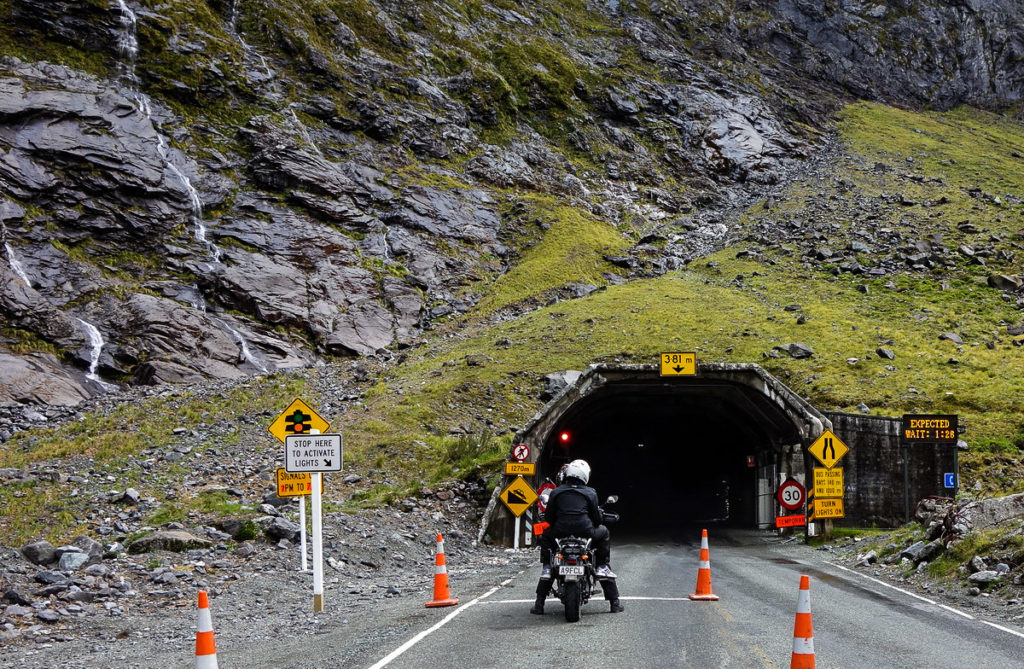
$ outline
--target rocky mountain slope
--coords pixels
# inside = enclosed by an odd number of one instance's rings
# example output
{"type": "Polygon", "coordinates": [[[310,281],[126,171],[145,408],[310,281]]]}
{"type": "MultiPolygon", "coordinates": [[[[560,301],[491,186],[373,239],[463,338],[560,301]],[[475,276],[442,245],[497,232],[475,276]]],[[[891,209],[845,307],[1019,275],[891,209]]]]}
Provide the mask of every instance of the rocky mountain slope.
{"type": "MultiPolygon", "coordinates": [[[[963,497],[1024,491],[1019,449],[1024,443],[1024,283],[1022,279],[1024,31],[1020,4],[1009,0],[946,2],[739,2],[248,0],[0,0],[0,508],[5,545],[3,634],[28,645],[91,637],[85,622],[192,604],[194,586],[231,587],[265,570],[279,575],[237,598],[294,581],[284,565],[295,527],[289,512],[265,507],[279,453],[265,427],[296,395],[306,398],[346,436],[346,474],[328,485],[331,573],[363,604],[424,590],[405,570],[428,565],[435,526],[458,528],[451,549],[484,566],[505,558],[472,542],[473,527],[510,436],[543,402],[545,374],[602,361],[649,362],[667,345],[691,348],[706,360],[758,361],[820,407],[880,412],[947,411],[961,414],[973,450],[962,458],[963,497]],[[201,541],[188,553],[128,556],[128,545],[161,529],[185,530],[201,541]],[[813,355],[796,360],[785,352],[798,341],[813,355]]],[[[975,547],[984,562],[1022,567],[1012,536],[975,547]]],[[[920,537],[907,534],[880,551],[896,572],[901,551],[920,537]]],[[[111,644],[124,631],[104,628],[111,644]]]]}
{"type": "MultiPolygon", "coordinates": [[[[1015,2],[713,2],[425,3],[295,0],[61,1],[3,0],[0,36],[0,232],[3,236],[0,401],[72,405],[115,384],[185,382],[305,367],[327,357],[368,355],[409,345],[441,319],[473,311],[496,277],[508,274],[545,235],[544,205],[554,201],[598,227],[609,224],[622,240],[583,284],[601,285],[671,271],[735,238],[737,212],[774,189],[823,147],[841,102],[857,97],[942,109],[965,103],[999,110],[1019,103],[1024,82],[1024,31],[1015,2]]],[[[542,295],[517,295],[510,303],[578,294],[572,278],[542,295]]]]}

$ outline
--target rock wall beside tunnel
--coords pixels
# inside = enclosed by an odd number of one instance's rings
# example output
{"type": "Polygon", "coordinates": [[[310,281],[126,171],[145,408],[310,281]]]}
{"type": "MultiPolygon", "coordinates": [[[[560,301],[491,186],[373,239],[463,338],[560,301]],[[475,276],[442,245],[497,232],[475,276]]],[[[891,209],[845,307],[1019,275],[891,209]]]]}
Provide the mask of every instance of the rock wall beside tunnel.
{"type": "MultiPolygon", "coordinates": [[[[907,452],[907,488],[904,476],[904,450],[900,436],[901,419],[826,411],[825,415],[832,421],[834,432],[851,450],[837,465],[843,467],[845,492],[844,501],[846,517],[835,521],[836,525],[894,527],[905,523],[908,502],[911,515],[919,499],[930,496],[951,497],[954,491],[944,487],[944,473],[956,472],[955,446],[950,444],[911,444],[907,452]]],[[[821,465],[808,456],[807,467],[821,465]]]]}

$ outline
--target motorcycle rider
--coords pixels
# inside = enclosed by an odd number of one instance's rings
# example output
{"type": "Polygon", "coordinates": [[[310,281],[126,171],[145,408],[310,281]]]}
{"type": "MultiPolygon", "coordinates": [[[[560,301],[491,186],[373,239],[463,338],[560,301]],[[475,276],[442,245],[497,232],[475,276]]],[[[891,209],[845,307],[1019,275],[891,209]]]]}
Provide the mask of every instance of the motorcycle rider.
{"type": "MultiPolygon", "coordinates": [[[[542,579],[551,579],[551,549],[543,535],[550,525],[546,520],[545,514],[541,512],[538,518],[538,522],[534,523],[534,531],[537,542],[540,548],[540,558],[542,566],[542,579]]],[[[568,464],[563,464],[555,476],[555,486],[561,486],[564,482],[565,470],[568,464]]],[[[540,496],[543,508],[546,508],[552,489],[546,489],[540,496]]],[[[542,506],[539,501],[538,506],[542,506]]]]}
{"type": "MultiPolygon", "coordinates": [[[[591,469],[586,460],[578,459],[569,463],[559,472],[564,478],[563,482],[550,493],[545,511],[545,521],[550,524],[541,537],[542,553],[556,549],[554,539],[567,536],[588,537],[593,539],[595,547],[596,574],[600,581],[606,598],[610,603],[610,609],[612,613],[622,612],[624,608],[620,603],[615,574],[610,570],[610,534],[606,526],[601,523],[603,519],[596,491],[588,486],[591,469]]],[[[545,600],[552,587],[550,560],[544,567],[536,589],[537,599],[530,612],[536,614],[543,614],[545,600]]]]}

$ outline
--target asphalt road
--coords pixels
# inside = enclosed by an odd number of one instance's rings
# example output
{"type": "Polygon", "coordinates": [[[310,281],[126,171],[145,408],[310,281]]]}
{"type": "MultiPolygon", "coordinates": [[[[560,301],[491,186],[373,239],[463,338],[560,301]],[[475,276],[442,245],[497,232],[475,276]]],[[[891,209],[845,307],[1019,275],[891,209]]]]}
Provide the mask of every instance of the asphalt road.
{"type": "Polygon", "coordinates": [[[678,541],[616,541],[612,558],[627,611],[612,615],[602,598],[586,604],[580,623],[566,623],[561,603],[549,598],[544,617],[529,614],[539,566],[486,591],[460,594],[462,605],[426,616],[401,641],[380,649],[380,656],[367,666],[433,669],[452,666],[517,668],[540,667],[790,667],[800,574],[810,575],[815,654],[817,668],[900,667],[1018,669],[1024,665],[1024,629],[1003,623],[990,623],[871,579],[870,574],[852,571],[827,563],[813,550],[753,531],[713,529],[709,532],[713,592],[721,598],[719,602],[691,601],[686,596],[694,590],[698,566],[699,532],[678,541]]]}

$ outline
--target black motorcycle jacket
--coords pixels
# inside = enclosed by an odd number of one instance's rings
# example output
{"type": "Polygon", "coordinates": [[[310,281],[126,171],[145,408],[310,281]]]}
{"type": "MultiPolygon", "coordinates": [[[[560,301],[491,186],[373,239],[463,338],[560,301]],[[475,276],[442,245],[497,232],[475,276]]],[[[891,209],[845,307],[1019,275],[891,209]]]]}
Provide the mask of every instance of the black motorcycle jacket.
{"type": "Polygon", "coordinates": [[[550,523],[554,536],[562,536],[573,534],[588,536],[593,529],[603,522],[597,494],[594,489],[580,483],[571,480],[551,491],[544,514],[546,522],[550,523]]]}

